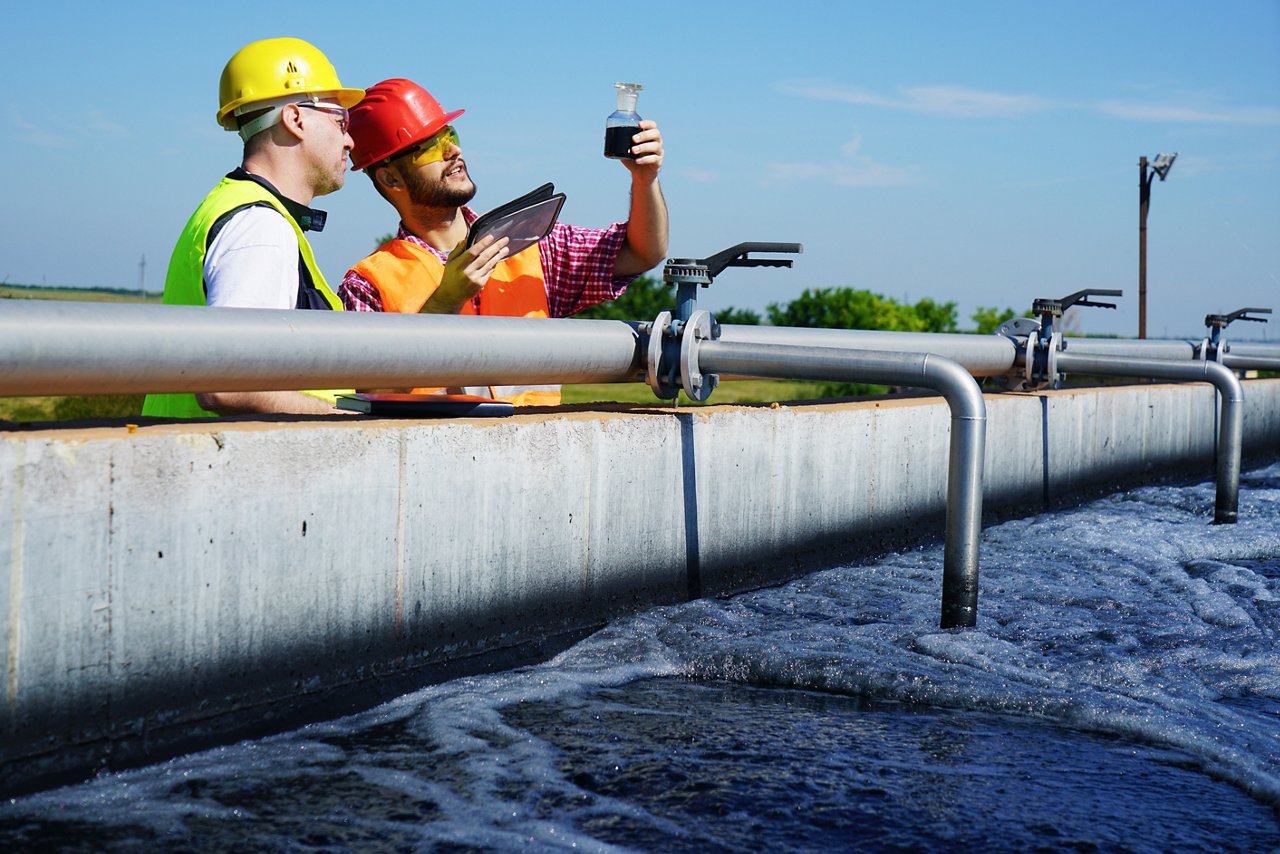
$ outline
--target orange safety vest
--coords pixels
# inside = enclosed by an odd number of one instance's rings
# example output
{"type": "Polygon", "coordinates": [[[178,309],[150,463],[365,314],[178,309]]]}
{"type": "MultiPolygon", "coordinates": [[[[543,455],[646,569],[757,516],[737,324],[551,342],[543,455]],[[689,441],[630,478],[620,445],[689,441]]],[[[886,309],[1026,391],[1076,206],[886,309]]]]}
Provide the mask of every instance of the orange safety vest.
{"type": "MultiPolygon", "coordinates": [[[[395,238],[352,267],[379,292],[385,312],[417,313],[439,286],[445,267],[432,252],[410,241],[395,238]]],[[[526,250],[501,262],[478,297],[479,309],[474,298],[463,304],[459,313],[465,315],[530,317],[549,317],[549,308],[539,252],[526,250]]],[[[488,390],[492,397],[522,406],[558,405],[561,399],[559,385],[541,386],[491,386],[488,390]]],[[[444,393],[444,388],[414,388],[413,393],[444,393]]]]}

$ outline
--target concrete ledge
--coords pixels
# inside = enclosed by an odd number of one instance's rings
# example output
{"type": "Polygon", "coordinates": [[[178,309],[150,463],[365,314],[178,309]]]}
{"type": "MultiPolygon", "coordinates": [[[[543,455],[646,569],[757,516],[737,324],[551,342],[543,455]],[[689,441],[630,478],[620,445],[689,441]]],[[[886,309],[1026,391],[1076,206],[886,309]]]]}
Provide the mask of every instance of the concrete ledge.
{"type": "MultiPolygon", "coordinates": [[[[0,528],[0,614],[5,642],[0,791],[13,792],[238,736],[279,728],[305,715],[343,713],[424,681],[541,655],[619,615],[658,604],[779,582],[806,571],[943,533],[949,409],[936,397],[824,405],[538,413],[491,421],[235,421],[0,432],[0,502],[10,517],[0,528]]],[[[1192,383],[989,397],[985,495],[989,514],[1028,515],[1057,502],[1150,479],[1212,476],[1216,413],[1213,387],[1192,383]]],[[[1253,456],[1280,455],[1280,379],[1246,382],[1245,445],[1253,456]]]]}

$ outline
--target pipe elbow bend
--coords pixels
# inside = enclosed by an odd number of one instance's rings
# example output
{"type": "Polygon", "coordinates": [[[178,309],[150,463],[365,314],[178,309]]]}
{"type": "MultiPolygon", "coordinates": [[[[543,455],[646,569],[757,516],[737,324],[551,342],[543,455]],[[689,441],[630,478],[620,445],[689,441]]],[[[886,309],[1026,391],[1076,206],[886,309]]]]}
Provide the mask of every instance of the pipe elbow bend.
{"type": "Polygon", "coordinates": [[[963,367],[953,360],[934,354],[928,354],[924,356],[923,371],[929,386],[939,391],[949,403],[954,418],[984,421],[986,417],[985,400],[976,379],[963,367]]]}
{"type": "Polygon", "coordinates": [[[1243,403],[1244,399],[1243,387],[1233,370],[1221,364],[1214,362],[1205,362],[1204,366],[1206,379],[1214,385],[1222,395],[1224,400],[1228,400],[1234,403],[1243,403]]]}

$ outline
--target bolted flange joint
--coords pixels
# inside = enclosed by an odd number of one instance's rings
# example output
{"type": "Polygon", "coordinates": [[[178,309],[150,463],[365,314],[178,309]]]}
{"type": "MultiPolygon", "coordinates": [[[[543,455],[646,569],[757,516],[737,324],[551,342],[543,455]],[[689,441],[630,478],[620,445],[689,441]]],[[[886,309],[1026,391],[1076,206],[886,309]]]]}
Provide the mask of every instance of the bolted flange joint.
{"type": "Polygon", "coordinates": [[[721,328],[709,311],[697,309],[685,323],[676,320],[669,311],[662,311],[649,327],[649,337],[647,349],[647,382],[657,397],[664,400],[674,400],[683,389],[690,400],[701,402],[708,399],[719,383],[718,374],[703,374],[699,368],[698,353],[702,341],[719,339],[721,328]]]}

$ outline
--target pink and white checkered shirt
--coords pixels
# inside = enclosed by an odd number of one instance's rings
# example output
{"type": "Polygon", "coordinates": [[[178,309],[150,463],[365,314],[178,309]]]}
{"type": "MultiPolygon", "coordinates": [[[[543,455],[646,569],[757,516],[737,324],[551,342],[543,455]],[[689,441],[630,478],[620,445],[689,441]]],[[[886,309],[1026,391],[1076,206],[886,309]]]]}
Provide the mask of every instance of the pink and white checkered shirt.
{"type": "MultiPolygon", "coordinates": [[[[567,317],[606,300],[619,297],[636,276],[614,279],[612,273],[614,264],[627,232],[627,223],[615,223],[604,230],[579,227],[556,222],[548,236],[538,244],[551,317],[567,317]]],[[[369,281],[353,269],[347,272],[337,292],[347,311],[380,312],[384,310],[380,295],[369,281]]],[[[400,224],[396,236],[431,251],[444,264],[448,254],[436,249],[409,232],[400,224]]],[[[478,216],[471,208],[463,207],[463,214],[469,226],[478,216]]]]}

